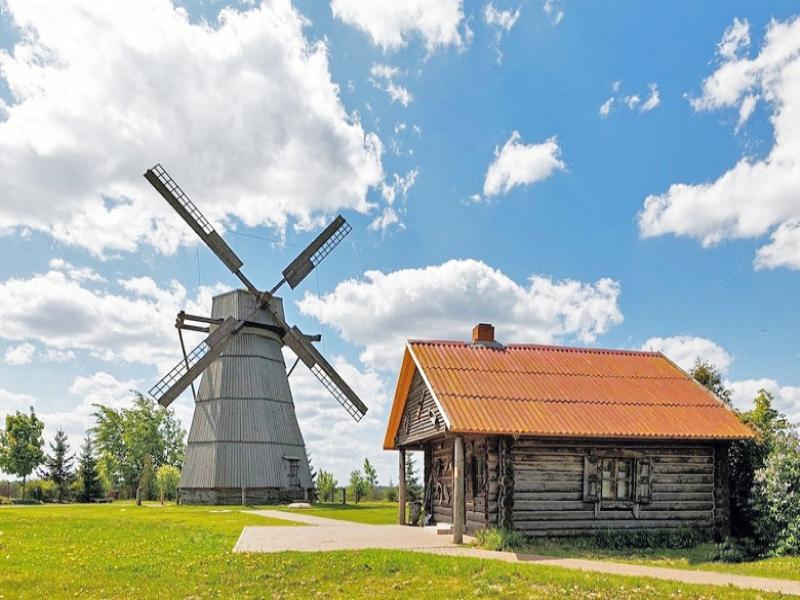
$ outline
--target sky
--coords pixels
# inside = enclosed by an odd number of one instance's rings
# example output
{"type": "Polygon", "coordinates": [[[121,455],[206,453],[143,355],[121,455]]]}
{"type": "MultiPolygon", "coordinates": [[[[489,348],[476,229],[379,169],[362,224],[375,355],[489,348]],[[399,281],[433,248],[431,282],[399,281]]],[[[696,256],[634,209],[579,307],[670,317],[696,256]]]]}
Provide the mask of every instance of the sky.
{"type": "MultiPolygon", "coordinates": [[[[302,365],[290,377],[300,424],[314,465],[333,472],[341,481],[368,456],[385,484],[395,475],[396,457],[381,446],[406,338],[468,340],[475,322],[493,322],[499,342],[542,343],[661,351],[688,370],[699,356],[720,368],[739,408],[747,409],[760,387],[774,394],[778,409],[800,422],[800,20],[793,2],[580,3],[562,0],[404,2],[348,0],[246,3],[155,0],[90,1],[0,0],[0,415],[33,406],[45,423],[47,439],[61,426],[74,445],[92,423],[93,403],[127,406],[134,390],[145,391],[181,357],[173,320],[179,310],[208,314],[212,297],[239,283],[142,178],[144,170],[161,162],[245,262],[244,271],[257,286],[271,288],[288,262],[338,213],[348,219],[354,230],[296,290],[282,290],[288,321],[309,333],[322,333],[319,347],[370,407],[368,416],[356,425],[302,365]]],[[[193,407],[186,393],[172,406],[188,430],[193,407]]]]}

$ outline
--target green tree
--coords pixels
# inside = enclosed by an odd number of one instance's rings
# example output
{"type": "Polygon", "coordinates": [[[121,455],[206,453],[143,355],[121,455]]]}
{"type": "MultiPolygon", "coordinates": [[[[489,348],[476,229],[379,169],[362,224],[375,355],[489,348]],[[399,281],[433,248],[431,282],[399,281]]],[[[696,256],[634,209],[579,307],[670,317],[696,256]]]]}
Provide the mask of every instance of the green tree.
{"type": "Polygon", "coordinates": [[[161,504],[164,503],[165,498],[171,500],[176,498],[181,474],[180,470],[176,466],[166,464],[159,467],[156,473],[156,479],[159,490],[161,504]]]}
{"type": "Polygon", "coordinates": [[[103,497],[104,491],[99,472],[94,450],[93,441],[91,435],[87,434],[81,447],[81,453],[79,457],[78,473],[78,478],[81,482],[80,491],[78,497],[81,502],[90,502],[103,497]]]}
{"type": "Polygon", "coordinates": [[[398,498],[398,493],[397,486],[394,485],[390,478],[389,484],[385,491],[385,499],[389,502],[397,502],[398,498]]]}
{"type": "Polygon", "coordinates": [[[732,392],[729,388],[725,387],[721,372],[711,363],[700,358],[698,358],[689,374],[697,381],[713,393],[724,402],[730,405],[732,392]]]}
{"type": "Polygon", "coordinates": [[[338,481],[334,478],[333,474],[322,469],[320,469],[316,477],[316,481],[317,497],[321,502],[332,501],[336,487],[338,486],[338,481]]]}
{"type": "Polygon", "coordinates": [[[42,435],[44,424],[38,418],[31,406],[29,416],[18,411],[13,415],[6,415],[6,429],[0,433],[0,469],[8,473],[22,478],[22,497],[24,501],[27,477],[45,461],[45,455],[42,449],[44,442],[42,435]]]}
{"type": "Polygon", "coordinates": [[[351,472],[349,481],[348,490],[352,497],[355,503],[357,503],[363,498],[367,488],[365,479],[363,474],[359,469],[351,472]]]}
{"type": "Polygon", "coordinates": [[[408,454],[406,461],[406,490],[407,500],[412,501],[422,501],[423,489],[417,477],[416,462],[413,454],[408,454]]]}
{"type": "Polygon", "coordinates": [[[312,461],[311,455],[309,453],[307,456],[308,463],[311,479],[311,485],[309,491],[308,489],[309,496],[308,500],[311,502],[317,502],[317,473],[312,461]]]}
{"type": "Polygon", "coordinates": [[[49,443],[52,454],[46,458],[44,471],[41,475],[56,485],[56,497],[58,502],[63,502],[69,498],[70,494],[70,487],[74,477],[73,468],[74,456],[69,454],[70,448],[68,442],[68,437],[63,430],[59,429],[55,436],[54,441],[49,443]]]}
{"type": "Polygon", "coordinates": [[[377,473],[373,465],[369,462],[368,458],[365,458],[363,467],[363,471],[365,483],[365,496],[371,499],[373,496],[374,490],[378,482],[377,473]]]}
{"type": "Polygon", "coordinates": [[[125,488],[129,496],[135,495],[140,501],[147,489],[145,485],[160,466],[166,464],[181,468],[185,450],[184,441],[185,433],[181,428],[172,410],[162,408],[152,400],[136,392],[132,407],[117,410],[103,405],[96,405],[96,425],[94,429],[102,467],[111,479],[113,485],[125,488]]]}

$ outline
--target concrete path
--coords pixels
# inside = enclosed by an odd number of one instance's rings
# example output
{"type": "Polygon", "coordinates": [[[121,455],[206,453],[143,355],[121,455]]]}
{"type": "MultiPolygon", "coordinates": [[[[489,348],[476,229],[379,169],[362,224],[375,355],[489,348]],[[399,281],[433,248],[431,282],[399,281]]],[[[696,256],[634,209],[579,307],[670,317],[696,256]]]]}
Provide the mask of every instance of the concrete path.
{"type": "MultiPolygon", "coordinates": [[[[305,523],[310,527],[249,526],[244,529],[234,549],[235,552],[327,551],[357,549],[398,549],[450,556],[460,556],[524,564],[531,564],[618,575],[644,577],[694,584],[727,586],[800,596],[800,581],[783,580],[705,571],[667,568],[594,560],[549,557],[508,552],[495,552],[467,546],[453,545],[451,535],[438,535],[429,529],[394,525],[369,525],[317,517],[300,513],[291,513],[271,510],[251,511],[263,516],[305,523]]],[[[470,542],[473,538],[466,537],[465,541],[470,542]]]]}

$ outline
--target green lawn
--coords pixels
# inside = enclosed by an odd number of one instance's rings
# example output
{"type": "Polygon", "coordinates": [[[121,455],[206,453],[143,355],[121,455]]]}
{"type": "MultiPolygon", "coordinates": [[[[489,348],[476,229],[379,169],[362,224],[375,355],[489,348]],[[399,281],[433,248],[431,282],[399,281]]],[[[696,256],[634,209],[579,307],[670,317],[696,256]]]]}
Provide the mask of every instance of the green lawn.
{"type": "Polygon", "coordinates": [[[398,520],[398,507],[397,503],[379,502],[362,502],[357,505],[351,504],[344,505],[340,503],[322,504],[314,504],[312,509],[289,509],[285,507],[269,507],[288,512],[295,512],[328,518],[375,525],[396,524],[398,520]]]}
{"type": "Polygon", "coordinates": [[[543,540],[529,544],[521,552],[553,556],[605,560],[674,568],[693,569],[783,579],[800,580],[800,557],[779,557],[741,563],[723,563],[714,560],[715,552],[715,544],[701,544],[691,549],[656,549],[614,550],[599,549],[583,540],[549,541],[543,540]]]}
{"type": "Polygon", "coordinates": [[[238,508],[133,506],[129,503],[93,506],[0,507],[0,598],[317,598],[415,598],[439,600],[454,597],[607,599],[692,598],[752,598],[752,592],[601,575],[546,567],[389,551],[259,554],[234,554],[230,551],[245,525],[289,524],[241,512],[238,508]]]}

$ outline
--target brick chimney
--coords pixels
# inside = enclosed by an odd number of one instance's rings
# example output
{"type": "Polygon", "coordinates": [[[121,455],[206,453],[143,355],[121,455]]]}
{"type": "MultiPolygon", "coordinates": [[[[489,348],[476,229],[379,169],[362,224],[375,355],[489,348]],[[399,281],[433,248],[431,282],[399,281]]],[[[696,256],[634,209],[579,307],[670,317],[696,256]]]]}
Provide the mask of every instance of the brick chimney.
{"type": "Polygon", "coordinates": [[[475,345],[488,345],[492,346],[496,344],[495,337],[495,333],[493,325],[486,323],[479,323],[472,328],[472,343],[475,345]]]}

